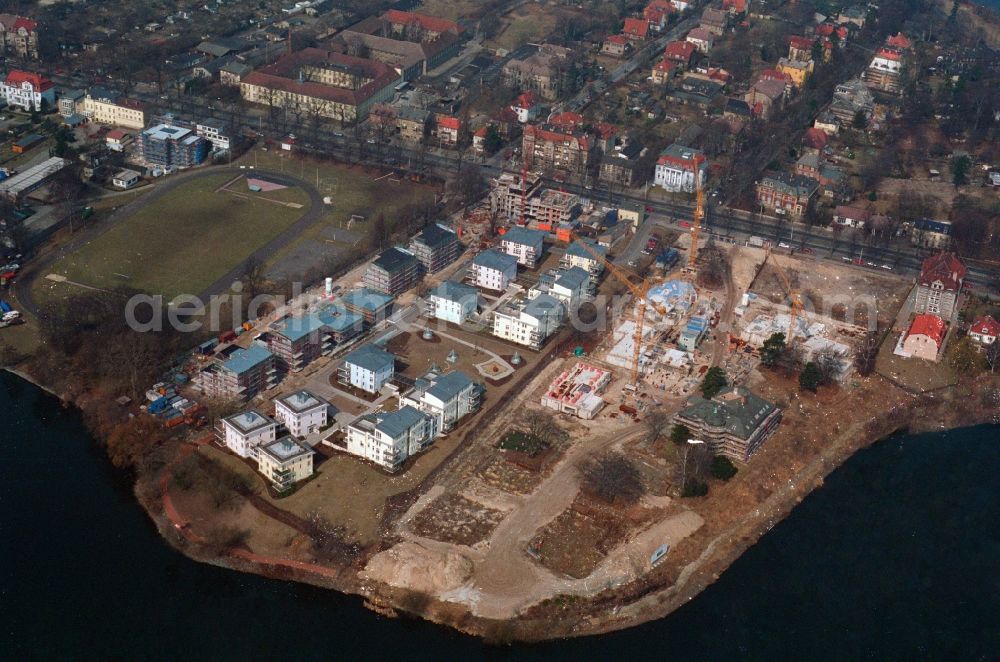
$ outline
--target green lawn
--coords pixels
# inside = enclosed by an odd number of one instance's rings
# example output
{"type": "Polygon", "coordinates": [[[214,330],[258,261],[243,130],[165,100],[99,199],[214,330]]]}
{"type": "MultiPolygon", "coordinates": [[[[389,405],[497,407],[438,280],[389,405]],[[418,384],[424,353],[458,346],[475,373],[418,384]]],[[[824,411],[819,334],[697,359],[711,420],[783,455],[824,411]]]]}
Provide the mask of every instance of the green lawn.
{"type": "Polygon", "coordinates": [[[51,271],[78,283],[103,288],[126,284],[153,293],[171,297],[181,293],[198,294],[223,274],[236,266],[254,251],[292,224],[309,209],[308,195],[298,188],[269,193],[254,194],[248,191],[242,182],[237,182],[232,188],[249,196],[244,198],[215,190],[235,176],[231,171],[201,178],[178,187],[162,198],[148,205],[89,244],[54,264],[51,271]],[[257,199],[261,197],[271,197],[302,204],[298,209],[257,199]]]}

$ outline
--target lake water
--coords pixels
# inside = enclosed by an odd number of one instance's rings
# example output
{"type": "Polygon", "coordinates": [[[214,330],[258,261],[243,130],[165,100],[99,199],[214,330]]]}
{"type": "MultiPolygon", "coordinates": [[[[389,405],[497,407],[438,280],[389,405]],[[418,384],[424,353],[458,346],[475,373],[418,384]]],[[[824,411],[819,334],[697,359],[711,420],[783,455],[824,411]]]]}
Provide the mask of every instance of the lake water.
{"type": "Polygon", "coordinates": [[[574,659],[601,659],[612,655],[664,659],[997,659],[1000,634],[1000,427],[978,427],[938,435],[898,436],[857,454],[696,600],[666,619],[603,637],[497,649],[438,626],[416,621],[384,619],[364,609],[358,599],[319,589],[264,579],[192,562],[167,546],[135,502],[128,486],[85,432],[77,413],[31,385],[5,372],[0,375],[0,659],[326,659],[359,656],[441,659],[462,657],[574,659]]]}

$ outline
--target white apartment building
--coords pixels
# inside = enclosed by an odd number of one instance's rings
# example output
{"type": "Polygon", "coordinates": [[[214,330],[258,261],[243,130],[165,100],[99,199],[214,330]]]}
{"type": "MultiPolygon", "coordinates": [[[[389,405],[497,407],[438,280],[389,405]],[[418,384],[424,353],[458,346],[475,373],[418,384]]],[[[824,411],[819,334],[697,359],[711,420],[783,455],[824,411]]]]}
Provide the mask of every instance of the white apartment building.
{"type": "Polygon", "coordinates": [[[409,406],[434,417],[436,429],[440,433],[451,430],[461,418],[478,410],[481,405],[482,388],[463,372],[455,371],[441,376],[431,374],[422,379],[418,379],[414,388],[400,396],[400,407],[409,406]]]}
{"type": "Polygon", "coordinates": [[[707,162],[702,153],[697,150],[676,144],[672,144],[662,152],[657,162],[654,173],[654,185],[664,188],[667,192],[694,192],[697,175],[699,185],[704,185],[707,169],[707,162]]]}
{"type": "Polygon", "coordinates": [[[529,292],[529,297],[533,298],[541,294],[547,294],[559,301],[567,311],[574,309],[587,298],[591,280],[590,274],[585,270],[579,267],[571,267],[570,269],[557,271],[553,276],[540,278],[538,285],[529,292]]]}
{"type": "Polygon", "coordinates": [[[136,100],[121,98],[114,94],[110,97],[104,96],[101,92],[92,90],[83,99],[81,112],[93,122],[103,124],[141,130],[145,128],[146,120],[146,114],[142,102],[136,100]]]}
{"type": "Polygon", "coordinates": [[[394,355],[372,344],[366,344],[346,356],[340,370],[340,377],[341,381],[369,393],[376,393],[394,376],[394,355]]]}
{"type": "Polygon", "coordinates": [[[533,269],[541,257],[544,250],[544,240],[546,233],[541,231],[518,226],[514,226],[505,233],[500,240],[504,252],[516,258],[518,263],[533,269]]]}
{"type": "Polygon", "coordinates": [[[489,249],[478,254],[472,261],[470,272],[470,280],[478,288],[494,291],[505,291],[515,279],[517,274],[517,259],[513,256],[498,251],[494,249],[489,249]]]}
{"type": "Polygon", "coordinates": [[[256,457],[258,446],[275,441],[277,424],[273,419],[254,410],[250,410],[221,419],[221,429],[216,431],[222,442],[232,451],[243,458],[256,457]]]}
{"type": "Polygon", "coordinates": [[[56,101],[54,84],[49,80],[35,73],[18,70],[12,70],[0,84],[0,92],[3,98],[9,106],[18,106],[26,111],[35,110],[42,110],[43,101],[50,108],[55,106],[56,101]]]}
{"type": "Polygon", "coordinates": [[[478,293],[476,289],[464,284],[452,281],[445,281],[430,293],[428,299],[428,314],[432,317],[460,325],[478,310],[478,293]]]}
{"type": "Polygon", "coordinates": [[[434,417],[418,410],[411,406],[405,406],[394,412],[379,412],[363,416],[348,425],[344,450],[350,453],[367,459],[390,471],[398,471],[409,457],[418,453],[431,444],[437,435],[434,417]]]}
{"type": "Polygon", "coordinates": [[[565,269],[576,267],[583,269],[596,278],[604,270],[604,261],[600,258],[606,258],[608,249],[589,240],[581,239],[573,242],[567,249],[559,265],[565,269]]]}
{"type": "Polygon", "coordinates": [[[313,458],[315,453],[311,448],[287,436],[260,446],[257,453],[258,471],[266,477],[278,491],[283,491],[293,486],[296,482],[309,478],[313,474],[314,468],[313,458]]]}
{"type": "Polygon", "coordinates": [[[540,294],[517,308],[502,308],[494,313],[493,334],[499,338],[536,349],[540,348],[551,334],[555,332],[562,320],[564,310],[562,302],[547,294],[540,294]]]}
{"type": "Polygon", "coordinates": [[[302,437],[319,431],[327,426],[329,419],[329,404],[320,398],[305,390],[301,390],[282,397],[275,400],[275,418],[284,424],[291,434],[296,437],[302,437]]]}

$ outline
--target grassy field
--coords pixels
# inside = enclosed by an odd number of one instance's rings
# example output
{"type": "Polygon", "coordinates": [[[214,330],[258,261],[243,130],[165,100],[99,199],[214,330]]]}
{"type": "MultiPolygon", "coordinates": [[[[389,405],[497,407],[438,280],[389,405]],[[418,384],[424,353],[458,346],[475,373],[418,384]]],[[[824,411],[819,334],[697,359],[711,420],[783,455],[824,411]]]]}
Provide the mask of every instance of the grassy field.
{"type": "MultiPolygon", "coordinates": [[[[380,177],[364,170],[333,163],[321,162],[276,151],[264,152],[258,149],[255,154],[246,155],[240,164],[256,164],[257,168],[283,172],[299,177],[315,185],[322,195],[331,198],[331,204],[326,205],[323,217],[294,240],[269,258],[268,267],[274,267],[283,261],[291,260],[298,263],[316,257],[325,249],[335,249],[345,253],[352,252],[356,247],[364,248],[363,238],[367,236],[373,219],[379,214],[384,214],[391,228],[395,213],[407,204],[433,199],[433,187],[380,177]],[[350,234],[358,236],[357,247],[349,243],[333,242],[327,238],[332,228],[346,229],[353,214],[364,217],[366,222],[351,224],[350,234]]],[[[305,269],[310,265],[299,264],[305,269]]]]}
{"type": "Polygon", "coordinates": [[[266,194],[252,194],[238,181],[232,188],[247,197],[215,191],[235,176],[233,172],[223,172],[184,184],[142,209],[89,244],[54,264],[51,271],[78,283],[100,288],[107,288],[123,284],[170,297],[180,293],[199,293],[219,277],[236,266],[251,253],[292,224],[308,210],[309,200],[305,192],[297,188],[266,194]],[[297,209],[257,198],[269,197],[303,205],[297,209]]]}
{"type": "Polygon", "coordinates": [[[506,25],[499,34],[487,41],[485,45],[491,48],[500,48],[512,51],[525,44],[531,42],[543,41],[555,28],[559,22],[559,18],[552,10],[535,5],[526,5],[507,15],[502,18],[506,25]]]}

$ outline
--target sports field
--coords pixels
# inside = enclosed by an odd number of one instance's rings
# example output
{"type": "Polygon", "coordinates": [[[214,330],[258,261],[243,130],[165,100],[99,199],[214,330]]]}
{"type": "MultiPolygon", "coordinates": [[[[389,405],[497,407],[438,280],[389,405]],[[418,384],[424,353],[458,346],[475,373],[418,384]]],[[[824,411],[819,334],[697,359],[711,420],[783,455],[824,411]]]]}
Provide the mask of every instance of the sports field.
{"type": "Polygon", "coordinates": [[[231,171],[202,177],[181,185],[158,198],[89,243],[55,263],[49,271],[86,286],[108,288],[124,284],[169,298],[182,293],[198,294],[309,211],[309,197],[301,188],[293,187],[266,193],[254,193],[248,190],[245,180],[237,180],[224,190],[218,190],[239,175],[231,171]]]}

